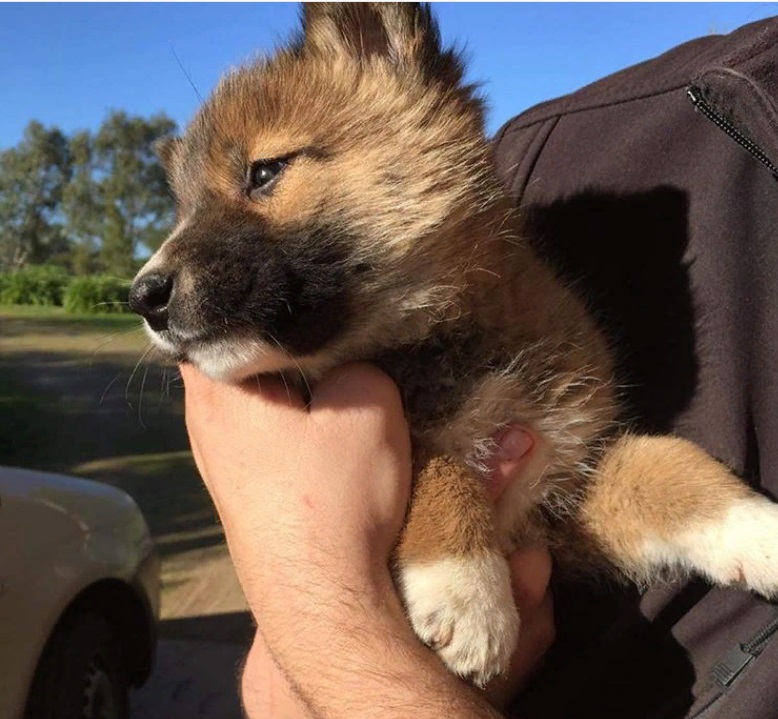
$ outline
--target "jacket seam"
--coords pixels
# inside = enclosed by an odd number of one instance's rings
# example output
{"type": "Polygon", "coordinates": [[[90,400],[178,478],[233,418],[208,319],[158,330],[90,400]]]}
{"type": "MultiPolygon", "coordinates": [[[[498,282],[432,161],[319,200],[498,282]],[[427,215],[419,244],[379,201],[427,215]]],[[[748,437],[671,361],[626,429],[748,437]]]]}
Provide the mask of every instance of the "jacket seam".
{"type": "Polygon", "coordinates": [[[524,123],[511,124],[508,130],[519,129],[526,129],[534,125],[556,117],[557,119],[563,116],[567,116],[583,112],[621,105],[640,100],[647,99],[674,92],[686,88],[689,83],[687,81],[681,84],[668,88],[643,94],[608,101],[598,102],[568,109],[563,109],[548,113],[536,119],[533,119],[524,123]]]}
{"type": "MultiPolygon", "coordinates": [[[[518,190],[517,195],[520,203],[524,195],[526,189],[534,172],[543,150],[548,142],[557,125],[560,120],[560,116],[548,118],[546,122],[550,122],[546,136],[541,145],[537,149],[533,157],[525,174],[525,179],[520,189],[516,188],[518,190]]],[[[514,188],[520,166],[518,162],[511,178],[510,188],[514,188]]],[[[533,140],[537,138],[543,130],[543,126],[539,126],[533,140]]]]}

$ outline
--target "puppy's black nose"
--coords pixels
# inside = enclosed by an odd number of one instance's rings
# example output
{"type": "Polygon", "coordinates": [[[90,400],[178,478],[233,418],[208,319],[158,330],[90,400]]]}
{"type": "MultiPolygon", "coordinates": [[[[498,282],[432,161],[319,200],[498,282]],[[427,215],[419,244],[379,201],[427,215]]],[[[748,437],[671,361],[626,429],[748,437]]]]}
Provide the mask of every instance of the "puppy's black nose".
{"type": "Polygon", "coordinates": [[[151,328],[156,331],[167,329],[168,321],[168,305],[173,289],[173,276],[152,272],[136,279],[131,288],[129,296],[130,307],[137,313],[144,317],[151,328]]]}

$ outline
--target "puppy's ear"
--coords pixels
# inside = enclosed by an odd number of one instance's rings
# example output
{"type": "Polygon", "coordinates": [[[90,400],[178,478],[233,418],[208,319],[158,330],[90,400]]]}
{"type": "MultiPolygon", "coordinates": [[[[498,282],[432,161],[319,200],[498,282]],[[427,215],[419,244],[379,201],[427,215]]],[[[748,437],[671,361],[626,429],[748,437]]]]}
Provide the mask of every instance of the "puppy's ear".
{"type": "Polygon", "coordinates": [[[155,153],[160,160],[167,174],[170,175],[174,158],[182,141],[178,137],[172,136],[165,136],[160,138],[153,143],[153,149],[155,153]]]}
{"type": "Polygon", "coordinates": [[[359,59],[366,59],[376,55],[387,59],[401,69],[414,68],[421,71],[429,80],[437,80],[452,85],[458,85],[462,78],[462,64],[455,51],[442,48],[439,30],[427,4],[411,3],[347,3],[312,2],[303,4],[302,23],[303,27],[302,48],[327,53],[347,53],[359,59]]]}

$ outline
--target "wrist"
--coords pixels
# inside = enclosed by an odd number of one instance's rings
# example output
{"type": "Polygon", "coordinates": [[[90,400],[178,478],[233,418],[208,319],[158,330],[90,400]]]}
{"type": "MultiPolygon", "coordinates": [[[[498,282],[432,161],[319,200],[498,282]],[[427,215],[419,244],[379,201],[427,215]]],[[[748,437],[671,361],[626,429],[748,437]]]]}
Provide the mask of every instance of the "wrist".
{"type": "Polygon", "coordinates": [[[255,611],[255,619],[276,659],[283,664],[300,664],[315,663],[335,651],[344,654],[351,649],[350,644],[383,634],[402,636],[411,631],[403,608],[388,571],[367,573],[357,580],[350,575],[339,580],[333,579],[331,574],[309,576],[304,585],[291,586],[283,582],[276,583],[255,611]]]}
{"type": "MultiPolygon", "coordinates": [[[[417,719],[441,719],[453,715],[465,719],[494,719],[498,716],[476,692],[449,673],[435,655],[420,643],[411,630],[396,594],[392,589],[385,597],[348,595],[333,605],[318,608],[296,622],[295,630],[276,637],[274,622],[259,624],[275,661],[299,697],[301,704],[309,708],[311,716],[333,719],[358,716],[368,719],[395,719],[399,716],[413,716],[417,719]]],[[[250,662],[243,680],[244,700],[251,717],[249,701],[262,701],[256,694],[262,678],[250,673],[250,662]]]]}

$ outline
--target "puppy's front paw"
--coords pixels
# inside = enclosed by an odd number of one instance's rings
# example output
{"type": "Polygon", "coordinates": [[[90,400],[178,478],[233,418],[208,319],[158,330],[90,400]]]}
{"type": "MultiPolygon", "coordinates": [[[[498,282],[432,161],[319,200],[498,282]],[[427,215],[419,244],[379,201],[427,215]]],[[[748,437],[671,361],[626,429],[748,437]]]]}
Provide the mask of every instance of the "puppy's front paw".
{"type": "Polygon", "coordinates": [[[778,593],[778,506],[762,497],[754,496],[733,504],[720,522],[706,526],[703,531],[698,530],[697,547],[703,558],[703,570],[718,583],[744,586],[769,598],[774,598],[778,593]]]}
{"type": "Polygon", "coordinates": [[[693,522],[682,532],[664,541],[651,540],[646,542],[647,554],[655,561],[669,565],[678,565],[700,572],[719,585],[744,587],[770,598],[778,597],[778,506],[763,497],[754,495],[732,503],[724,514],[715,520],[693,522]]]}
{"type": "Polygon", "coordinates": [[[450,670],[481,687],[492,678],[506,671],[518,637],[519,619],[512,595],[509,569],[506,560],[496,553],[460,556],[404,565],[400,575],[403,595],[411,622],[417,635],[429,646],[436,650],[450,670]]]}

